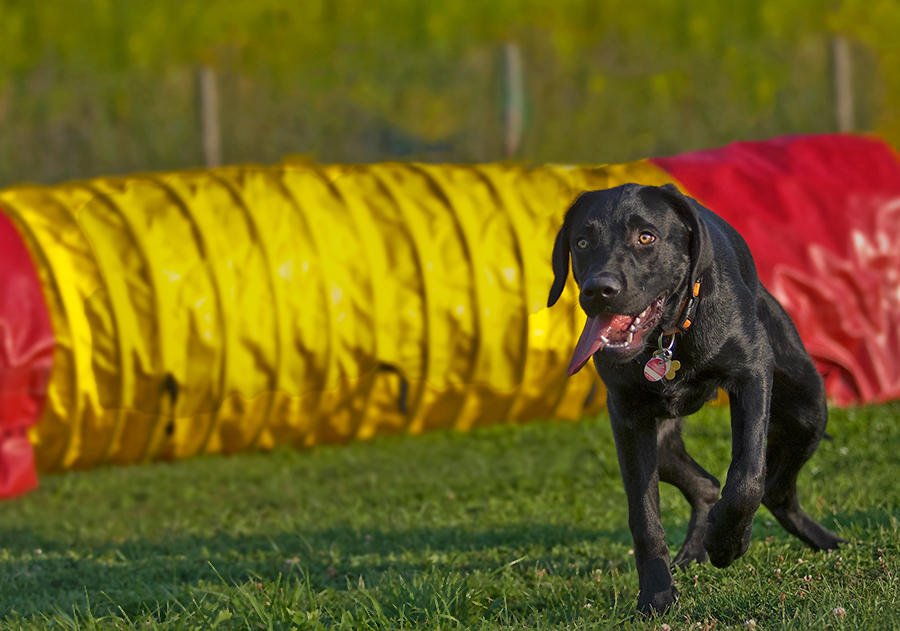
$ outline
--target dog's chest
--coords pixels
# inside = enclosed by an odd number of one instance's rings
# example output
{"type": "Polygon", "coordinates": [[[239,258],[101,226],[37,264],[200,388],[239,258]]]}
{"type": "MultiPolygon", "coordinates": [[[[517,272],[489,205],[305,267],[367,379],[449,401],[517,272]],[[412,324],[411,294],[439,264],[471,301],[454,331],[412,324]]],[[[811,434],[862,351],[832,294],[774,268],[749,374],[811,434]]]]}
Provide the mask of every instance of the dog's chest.
{"type": "Polygon", "coordinates": [[[698,380],[694,381],[686,379],[682,383],[670,382],[658,385],[663,386],[655,393],[665,411],[665,416],[676,417],[686,416],[697,412],[706,403],[716,398],[717,390],[717,385],[706,380],[698,380]]]}
{"type": "Polygon", "coordinates": [[[657,382],[648,381],[641,372],[622,379],[623,374],[604,374],[603,370],[599,371],[609,391],[619,395],[617,399],[629,410],[629,414],[657,419],[681,417],[696,413],[706,402],[715,399],[719,383],[705,375],[699,375],[687,368],[677,372],[671,380],[663,379],[657,382]]]}

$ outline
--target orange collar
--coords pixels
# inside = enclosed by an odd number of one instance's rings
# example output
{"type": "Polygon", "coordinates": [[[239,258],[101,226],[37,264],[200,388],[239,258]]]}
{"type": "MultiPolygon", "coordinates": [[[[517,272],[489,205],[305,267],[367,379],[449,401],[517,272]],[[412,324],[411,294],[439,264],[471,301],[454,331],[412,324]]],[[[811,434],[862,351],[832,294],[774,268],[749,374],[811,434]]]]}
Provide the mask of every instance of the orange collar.
{"type": "Polygon", "coordinates": [[[692,325],[699,300],[699,293],[702,279],[698,278],[693,285],[691,294],[683,300],[679,311],[680,315],[675,329],[665,332],[666,335],[673,335],[676,333],[685,331],[692,325]]]}

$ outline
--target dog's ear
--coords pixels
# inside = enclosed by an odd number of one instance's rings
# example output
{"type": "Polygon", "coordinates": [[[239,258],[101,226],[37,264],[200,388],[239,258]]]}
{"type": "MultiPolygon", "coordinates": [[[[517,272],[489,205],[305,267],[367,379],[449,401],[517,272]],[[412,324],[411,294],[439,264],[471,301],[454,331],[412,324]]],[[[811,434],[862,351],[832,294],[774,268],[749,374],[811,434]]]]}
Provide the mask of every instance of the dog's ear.
{"type": "Polygon", "coordinates": [[[570,254],[567,231],[565,223],[556,236],[552,254],[552,267],[554,274],[554,280],[550,290],[547,306],[552,307],[559,299],[564,289],[568,274],[570,254]]]}
{"type": "Polygon", "coordinates": [[[706,224],[700,215],[701,206],[693,199],[683,194],[675,184],[669,183],[658,188],[664,192],[664,196],[680,217],[690,231],[689,252],[690,260],[689,283],[695,282],[700,274],[708,268],[713,262],[713,253],[712,244],[706,224]]]}
{"type": "Polygon", "coordinates": [[[566,212],[563,224],[556,237],[552,254],[552,267],[554,274],[554,280],[550,290],[547,306],[552,307],[559,299],[564,289],[568,274],[570,257],[569,238],[569,229],[574,213],[575,208],[584,193],[581,193],[573,202],[566,212]]]}

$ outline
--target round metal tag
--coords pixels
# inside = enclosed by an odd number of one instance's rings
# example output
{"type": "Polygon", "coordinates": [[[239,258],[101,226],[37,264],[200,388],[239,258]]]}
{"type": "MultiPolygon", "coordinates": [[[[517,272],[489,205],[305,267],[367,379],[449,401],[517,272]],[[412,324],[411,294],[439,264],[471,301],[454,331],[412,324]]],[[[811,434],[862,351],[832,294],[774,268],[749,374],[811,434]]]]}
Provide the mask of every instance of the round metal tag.
{"type": "Polygon", "coordinates": [[[654,356],[645,364],[644,371],[644,375],[649,381],[654,382],[660,381],[666,374],[669,370],[670,366],[670,361],[667,359],[662,357],[654,356]]]}

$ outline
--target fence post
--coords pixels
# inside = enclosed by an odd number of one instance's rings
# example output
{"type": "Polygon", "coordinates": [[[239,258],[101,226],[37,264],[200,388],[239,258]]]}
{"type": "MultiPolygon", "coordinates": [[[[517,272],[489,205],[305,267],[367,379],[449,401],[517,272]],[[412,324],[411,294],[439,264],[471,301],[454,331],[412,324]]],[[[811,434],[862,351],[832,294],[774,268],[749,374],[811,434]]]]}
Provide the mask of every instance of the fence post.
{"type": "Polygon", "coordinates": [[[852,81],[852,64],[850,47],[848,41],[843,37],[837,36],[832,39],[833,78],[835,105],[835,112],[837,125],[839,132],[849,132],[855,129],[854,113],[854,105],[852,81]]]}
{"type": "Polygon", "coordinates": [[[507,42],[504,47],[505,101],[504,108],[505,144],[506,158],[512,157],[520,146],[524,122],[524,72],[521,53],[518,45],[513,42],[507,42]]]}
{"type": "Polygon", "coordinates": [[[215,69],[208,65],[203,65],[199,70],[200,113],[202,137],[202,146],[206,168],[213,168],[221,165],[221,151],[218,94],[215,69]]]}

